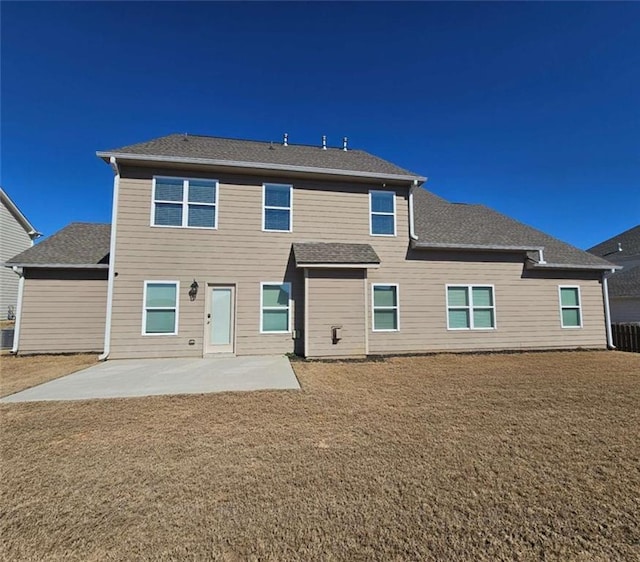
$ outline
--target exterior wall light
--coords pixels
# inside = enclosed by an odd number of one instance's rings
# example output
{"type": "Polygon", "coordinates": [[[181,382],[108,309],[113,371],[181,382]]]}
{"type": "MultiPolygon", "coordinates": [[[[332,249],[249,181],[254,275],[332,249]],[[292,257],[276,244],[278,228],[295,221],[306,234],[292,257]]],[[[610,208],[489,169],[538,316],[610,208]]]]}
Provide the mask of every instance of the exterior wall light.
{"type": "Polygon", "coordinates": [[[196,280],[194,279],[193,283],[190,285],[190,289],[188,294],[191,301],[195,301],[195,300],[197,296],[199,286],[196,280]]]}

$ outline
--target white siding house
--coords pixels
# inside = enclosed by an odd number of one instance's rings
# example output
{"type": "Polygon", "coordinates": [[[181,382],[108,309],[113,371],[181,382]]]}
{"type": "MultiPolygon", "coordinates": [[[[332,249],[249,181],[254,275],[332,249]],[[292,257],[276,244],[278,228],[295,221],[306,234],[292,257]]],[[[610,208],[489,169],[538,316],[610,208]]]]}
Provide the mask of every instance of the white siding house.
{"type": "MultiPolygon", "coordinates": [[[[0,188],[0,263],[3,263],[33,245],[35,239],[41,235],[28,220],[2,188],[0,188]]],[[[19,276],[10,269],[2,267],[0,271],[0,320],[11,319],[15,311],[18,299],[19,276]]]]}

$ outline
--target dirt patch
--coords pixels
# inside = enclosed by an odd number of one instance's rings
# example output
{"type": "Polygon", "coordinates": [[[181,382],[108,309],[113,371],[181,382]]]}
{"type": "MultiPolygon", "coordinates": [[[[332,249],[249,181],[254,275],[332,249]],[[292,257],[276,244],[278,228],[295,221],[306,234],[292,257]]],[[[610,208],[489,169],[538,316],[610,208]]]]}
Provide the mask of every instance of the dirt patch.
{"type": "Polygon", "coordinates": [[[395,358],[373,363],[294,363],[303,390],[56,403],[34,403],[1,406],[2,488],[0,528],[6,559],[77,560],[627,560],[640,558],[640,356],[612,352],[395,358]]]}
{"type": "Polygon", "coordinates": [[[5,396],[69,374],[97,363],[97,354],[80,354],[78,355],[51,355],[29,356],[18,356],[6,355],[0,356],[0,396],[5,396]]]}

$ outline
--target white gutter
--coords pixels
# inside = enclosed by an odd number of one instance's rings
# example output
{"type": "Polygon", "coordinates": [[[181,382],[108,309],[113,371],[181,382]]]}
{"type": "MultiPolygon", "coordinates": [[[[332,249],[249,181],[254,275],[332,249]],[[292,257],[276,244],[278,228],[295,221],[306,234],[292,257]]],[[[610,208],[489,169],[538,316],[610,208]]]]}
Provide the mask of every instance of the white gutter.
{"type": "Polygon", "coordinates": [[[588,270],[597,270],[614,271],[621,268],[620,266],[602,265],[582,265],[572,264],[550,263],[534,263],[530,265],[531,268],[538,269],[565,269],[588,270]]]}
{"type": "Polygon", "coordinates": [[[411,244],[415,249],[450,250],[477,250],[500,251],[535,251],[539,253],[543,251],[543,247],[537,246],[502,245],[474,244],[437,243],[436,243],[424,242],[415,242],[411,244]]]}
{"type": "Polygon", "coordinates": [[[101,158],[109,158],[112,162],[117,155],[121,162],[125,160],[168,163],[195,164],[233,168],[241,168],[306,173],[314,173],[326,175],[332,175],[373,179],[404,181],[413,181],[424,182],[426,178],[418,176],[399,174],[378,173],[338,169],[266,163],[225,160],[205,158],[195,158],[172,156],[161,156],[103,152],[97,151],[96,155],[101,158]]]}
{"type": "Polygon", "coordinates": [[[7,267],[18,267],[41,268],[73,269],[105,269],[110,266],[107,264],[70,264],[64,263],[56,264],[54,263],[50,264],[28,263],[10,263],[4,265],[7,267]]]}
{"type": "Polygon", "coordinates": [[[12,355],[18,353],[21,322],[21,317],[23,304],[24,282],[24,276],[17,266],[13,266],[12,269],[19,277],[16,316],[14,330],[14,334],[13,345],[11,351],[12,355]]]}
{"type": "Polygon", "coordinates": [[[418,237],[415,232],[414,213],[414,189],[418,186],[418,181],[414,180],[411,185],[409,191],[409,235],[411,240],[418,240],[418,237]]]}
{"type": "Polygon", "coordinates": [[[116,244],[117,216],[119,189],[120,172],[116,158],[113,156],[110,157],[110,164],[115,173],[114,180],[112,207],[112,212],[110,242],[107,301],[104,343],[104,348],[103,353],[99,356],[99,360],[105,360],[109,356],[110,350],[112,315],[113,294],[114,290],[115,270],[115,252],[116,244]]]}
{"type": "Polygon", "coordinates": [[[608,275],[613,274],[616,269],[611,269],[608,271],[603,271],[602,286],[604,307],[607,348],[614,351],[616,348],[613,343],[613,339],[611,327],[610,307],[609,303],[608,284],[608,275]]]}
{"type": "Polygon", "coordinates": [[[359,263],[355,264],[335,263],[309,263],[301,262],[296,264],[296,268],[302,268],[309,269],[318,268],[341,269],[376,269],[380,267],[380,263],[359,263]]]}

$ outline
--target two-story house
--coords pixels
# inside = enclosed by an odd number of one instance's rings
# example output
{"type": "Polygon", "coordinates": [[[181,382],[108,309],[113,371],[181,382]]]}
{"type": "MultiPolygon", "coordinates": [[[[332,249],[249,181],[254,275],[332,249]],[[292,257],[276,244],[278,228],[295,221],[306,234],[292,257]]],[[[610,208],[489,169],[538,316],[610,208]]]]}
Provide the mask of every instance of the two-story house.
{"type": "MultiPolygon", "coordinates": [[[[426,178],[359,150],[296,145],[230,139],[176,134],[97,154],[112,167],[115,178],[109,252],[97,247],[70,275],[77,277],[82,264],[84,274],[108,263],[103,358],[176,357],[297,353],[309,357],[345,357],[411,352],[606,347],[606,273],[613,265],[483,206],[450,203],[422,188],[426,178]]],[[[26,253],[11,260],[24,268],[27,279],[49,259],[26,253]]],[[[78,314],[86,315],[96,308],[83,303],[82,291],[76,292],[78,314]]],[[[64,253],[70,239],[47,251],[64,253]]],[[[28,338],[25,319],[21,338],[28,338]]]]}
{"type": "Polygon", "coordinates": [[[603,258],[622,267],[609,279],[609,288],[611,312],[611,320],[615,323],[640,323],[640,225],[637,225],[598,244],[586,251],[603,258]]]}

